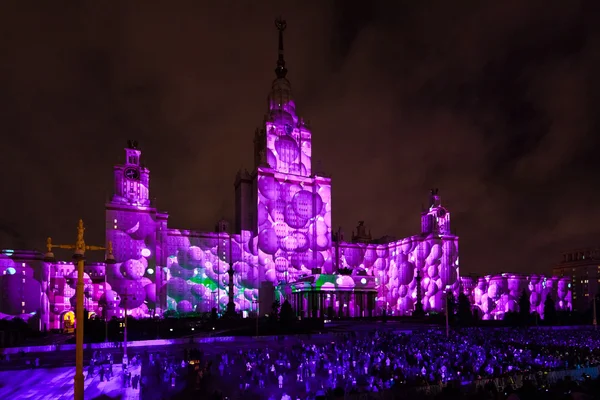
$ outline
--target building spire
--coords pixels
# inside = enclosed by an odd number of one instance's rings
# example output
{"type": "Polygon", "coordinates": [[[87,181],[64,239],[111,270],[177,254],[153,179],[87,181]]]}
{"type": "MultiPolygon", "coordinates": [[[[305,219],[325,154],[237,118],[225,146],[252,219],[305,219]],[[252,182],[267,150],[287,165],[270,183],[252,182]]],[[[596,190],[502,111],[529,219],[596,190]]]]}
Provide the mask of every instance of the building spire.
{"type": "Polygon", "coordinates": [[[285,66],[284,54],[283,39],[283,33],[287,26],[286,21],[279,17],[275,21],[275,25],[279,32],[278,58],[277,62],[277,66],[275,70],[277,78],[281,79],[285,78],[287,74],[287,70],[285,66]]]}

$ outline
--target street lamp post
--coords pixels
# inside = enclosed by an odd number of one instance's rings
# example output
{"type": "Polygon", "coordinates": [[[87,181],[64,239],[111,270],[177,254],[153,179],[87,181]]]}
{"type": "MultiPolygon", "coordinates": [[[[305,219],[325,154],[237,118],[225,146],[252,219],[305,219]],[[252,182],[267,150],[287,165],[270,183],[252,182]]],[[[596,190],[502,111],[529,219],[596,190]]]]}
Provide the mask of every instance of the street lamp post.
{"type": "Polygon", "coordinates": [[[128,364],[127,345],[127,310],[127,295],[125,299],[126,302],[124,320],[124,334],[123,349],[124,353],[123,354],[122,362],[123,366],[128,364]]]}
{"type": "Polygon", "coordinates": [[[74,400],[84,400],[84,395],[83,356],[84,328],[84,311],[83,307],[84,301],[84,274],[85,250],[93,251],[100,250],[104,251],[108,250],[106,263],[114,263],[114,257],[112,254],[112,246],[110,242],[107,248],[99,246],[89,246],[85,244],[84,237],[84,233],[85,229],[83,221],[79,219],[77,230],[77,240],[75,244],[63,245],[53,245],[50,237],[48,237],[46,243],[47,253],[45,254],[44,261],[49,262],[55,262],[55,258],[52,252],[53,248],[67,249],[74,250],[73,258],[77,263],[76,303],[76,371],[74,379],[74,400]]]}
{"type": "Polygon", "coordinates": [[[258,338],[259,332],[259,307],[260,301],[258,300],[252,300],[253,304],[255,304],[256,316],[256,335],[258,338]]]}
{"type": "Polygon", "coordinates": [[[451,292],[450,291],[450,286],[448,285],[446,286],[445,295],[445,305],[446,311],[445,313],[446,337],[449,338],[449,311],[450,313],[449,306],[449,297],[451,292]]]}
{"type": "Polygon", "coordinates": [[[229,277],[228,286],[228,302],[225,315],[229,318],[236,318],[237,316],[235,304],[234,299],[234,274],[233,263],[232,242],[232,238],[230,234],[229,239],[229,268],[227,272],[229,277]]]}
{"type": "MultiPolygon", "coordinates": [[[[211,300],[212,305],[211,310],[211,315],[212,313],[212,309],[217,307],[217,296],[216,296],[218,292],[217,290],[214,290],[211,292],[212,296],[211,295],[212,302],[211,300]]],[[[217,312],[218,314],[218,310],[217,308],[217,312]]]]}
{"type": "Polygon", "coordinates": [[[155,315],[156,327],[156,339],[159,340],[160,338],[160,321],[157,315],[155,315]]]}
{"type": "MultiPolygon", "coordinates": [[[[106,304],[103,307],[104,322],[105,328],[105,342],[108,342],[108,312],[106,304]]],[[[107,283],[107,273],[105,269],[104,276],[104,284],[103,289],[104,287],[104,293],[106,293],[107,283]]],[[[109,254],[112,253],[112,249],[110,249],[109,250],[109,254]]],[[[109,242],[109,249],[111,245],[109,242]]],[[[114,256],[112,259],[114,260],[114,256]]]]}
{"type": "Polygon", "coordinates": [[[594,295],[593,300],[593,324],[595,331],[597,328],[597,322],[596,305],[596,295],[594,295]]]}

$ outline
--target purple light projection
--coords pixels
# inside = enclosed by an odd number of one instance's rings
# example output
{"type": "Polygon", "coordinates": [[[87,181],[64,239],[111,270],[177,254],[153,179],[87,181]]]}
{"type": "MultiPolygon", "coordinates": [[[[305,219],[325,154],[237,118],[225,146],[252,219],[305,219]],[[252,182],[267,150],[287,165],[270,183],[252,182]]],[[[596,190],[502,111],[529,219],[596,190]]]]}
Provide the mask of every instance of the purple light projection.
{"type": "Polygon", "coordinates": [[[296,280],[300,275],[309,274],[316,268],[326,273],[332,273],[331,228],[331,189],[329,179],[320,177],[304,178],[300,176],[279,174],[260,169],[258,176],[258,208],[257,212],[258,234],[258,256],[262,279],[276,283],[296,280]]]}
{"type": "Polygon", "coordinates": [[[568,278],[548,277],[541,275],[527,275],[502,274],[498,275],[490,275],[478,278],[468,277],[461,277],[462,292],[468,296],[473,306],[479,309],[484,320],[495,319],[503,319],[505,312],[519,312],[519,300],[524,290],[529,298],[531,306],[530,312],[537,312],[543,319],[544,313],[544,303],[548,294],[553,299],[557,310],[572,310],[571,285],[568,278]]]}
{"type": "Polygon", "coordinates": [[[450,212],[441,205],[441,200],[437,189],[432,189],[430,194],[429,208],[421,213],[421,234],[384,244],[356,244],[340,243],[339,250],[340,257],[338,265],[352,270],[354,274],[360,273],[375,277],[378,291],[376,312],[381,313],[384,309],[388,314],[405,315],[410,314],[414,311],[417,300],[417,275],[420,273],[423,311],[442,311],[445,307],[445,292],[450,291],[457,297],[459,289],[459,264],[458,237],[451,233],[450,212]]]}
{"type": "Polygon", "coordinates": [[[156,288],[164,285],[163,272],[157,270],[156,261],[162,254],[160,235],[163,227],[166,231],[166,217],[151,206],[149,198],[149,188],[150,178],[149,171],[140,162],[141,152],[137,147],[137,143],[130,141],[125,151],[126,155],[124,164],[115,166],[114,170],[115,190],[112,200],[106,207],[106,240],[112,242],[116,264],[106,266],[104,291],[98,300],[104,317],[123,317],[125,310],[132,316],[150,316],[161,311],[161,304],[156,295],[156,288]]]}
{"type": "MultiPolygon", "coordinates": [[[[255,135],[255,175],[247,174],[252,186],[251,201],[241,212],[248,212],[251,229],[230,235],[225,228],[216,233],[204,233],[166,228],[168,215],[157,211],[150,202],[150,172],[140,162],[141,152],[131,140],[125,150],[125,163],[114,167],[115,188],[113,198],[106,206],[106,240],[112,242],[116,265],[90,264],[85,267],[85,306],[91,312],[107,318],[123,316],[125,312],[136,317],[152,316],[172,309],[180,312],[207,311],[214,307],[223,310],[228,301],[229,265],[234,269],[234,299],[237,311],[251,311],[262,283],[270,282],[276,285],[301,280],[303,276],[318,275],[318,290],[329,291],[367,282],[378,290],[374,313],[409,314],[414,310],[417,296],[417,273],[421,277],[422,301],[424,311],[442,311],[445,305],[443,292],[452,291],[456,296],[460,288],[459,272],[458,239],[450,230],[450,214],[441,204],[437,189],[431,191],[429,208],[421,213],[421,234],[384,244],[332,243],[331,216],[332,209],[331,179],[312,173],[312,134],[307,124],[297,115],[283,55],[283,21],[279,21],[279,54],[276,73],[268,99],[268,110],[263,126],[255,135]],[[336,274],[342,268],[350,270],[352,276],[336,274]]],[[[5,254],[0,260],[0,313],[9,316],[45,315],[50,328],[59,328],[72,321],[76,280],[73,263],[48,264],[41,261],[41,256],[5,254]],[[14,261],[20,257],[26,262],[14,261]]],[[[471,296],[486,318],[492,318],[513,307],[518,292],[525,287],[531,294],[532,309],[542,313],[544,296],[550,291],[556,296],[558,309],[570,308],[571,298],[566,281],[533,276],[528,278],[487,277],[474,284],[471,296]]]]}
{"type": "Polygon", "coordinates": [[[311,133],[307,125],[297,114],[290,83],[286,78],[287,71],[283,54],[283,32],[286,26],[285,22],[280,21],[276,24],[279,31],[279,55],[276,71],[277,78],[273,82],[268,101],[269,108],[264,127],[255,141],[256,151],[261,155],[257,169],[256,224],[258,255],[258,272],[260,281],[269,281],[275,284],[282,282],[292,282],[302,275],[310,274],[316,272],[332,273],[331,228],[331,179],[312,174],[311,159],[312,154],[311,133]]]}
{"type": "Polygon", "coordinates": [[[167,249],[168,256],[163,271],[166,283],[158,289],[159,295],[166,296],[167,309],[185,313],[193,311],[208,312],[214,307],[222,311],[228,302],[228,292],[229,276],[227,272],[231,260],[234,270],[234,300],[237,311],[247,311],[252,309],[252,301],[258,298],[258,284],[259,286],[255,238],[247,230],[238,235],[230,235],[226,233],[200,233],[181,230],[168,230],[167,249]]]}
{"type": "Polygon", "coordinates": [[[281,173],[297,175],[307,177],[311,176],[311,134],[308,128],[303,124],[298,124],[298,119],[294,113],[293,101],[290,100],[288,104],[284,104],[284,110],[280,110],[277,114],[277,118],[276,122],[269,122],[266,124],[267,138],[267,162],[270,168],[281,173]]]}
{"type": "Polygon", "coordinates": [[[424,311],[442,311],[445,307],[444,291],[449,290],[457,296],[459,288],[458,240],[456,236],[442,236],[432,233],[426,236],[417,235],[394,242],[380,245],[340,243],[340,266],[352,269],[355,274],[360,271],[376,278],[376,285],[378,290],[377,303],[377,314],[385,309],[389,314],[404,315],[411,314],[414,310],[417,299],[417,270],[421,275],[422,303],[424,311]]]}
{"type": "Polygon", "coordinates": [[[5,254],[0,254],[0,314],[2,317],[7,316],[22,316],[26,320],[40,310],[47,301],[44,297],[43,289],[40,283],[40,277],[35,276],[35,271],[31,263],[21,262],[16,262],[10,258],[5,254]]]}

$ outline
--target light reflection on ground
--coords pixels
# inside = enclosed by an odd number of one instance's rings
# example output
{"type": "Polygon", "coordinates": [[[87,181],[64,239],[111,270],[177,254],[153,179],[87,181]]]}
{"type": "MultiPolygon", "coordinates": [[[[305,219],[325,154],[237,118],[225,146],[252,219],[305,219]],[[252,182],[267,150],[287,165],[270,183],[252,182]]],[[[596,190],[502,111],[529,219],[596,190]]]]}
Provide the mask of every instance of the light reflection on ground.
{"type": "MultiPolygon", "coordinates": [[[[5,399],[60,400],[72,400],[74,395],[73,379],[75,371],[74,367],[64,367],[60,368],[40,369],[31,369],[0,372],[0,398],[5,399]]],[[[86,399],[93,399],[102,395],[113,397],[121,396],[125,399],[139,399],[139,392],[130,388],[122,389],[122,373],[120,365],[114,365],[113,369],[115,376],[109,381],[100,382],[98,373],[91,379],[86,379],[84,383],[86,399]]],[[[86,370],[84,376],[88,374],[86,370]]]]}

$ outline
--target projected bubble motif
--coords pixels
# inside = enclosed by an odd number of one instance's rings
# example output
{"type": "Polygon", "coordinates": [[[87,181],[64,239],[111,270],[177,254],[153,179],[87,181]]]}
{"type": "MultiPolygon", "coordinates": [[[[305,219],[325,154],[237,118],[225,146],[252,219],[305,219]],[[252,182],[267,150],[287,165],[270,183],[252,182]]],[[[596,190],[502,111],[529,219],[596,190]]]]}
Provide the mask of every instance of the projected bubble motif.
{"type": "Polygon", "coordinates": [[[459,288],[458,237],[442,237],[435,235],[424,236],[414,236],[383,245],[365,244],[341,244],[340,249],[340,265],[353,271],[363,271],[370,276],[375,276],[378,280],[378,295],[377,300],[379,311],[385,309],[394,314],[405,315],[412,313],[417,296],[417,270],[421,276],[422,302],[425,311],[440,311],[444,309],[443,294],[447,286],[457,297],[459,288]]]}
{"type": "Polygon", "coordinates": [[[479,309],[483,320],[497,319],[503,319],[506,312],[519,312],[519,300],[524,293],[528,296],[531,304],[530,313],[537,312],[543,319],[544,315],[544,303],[548,295],[553,299],[557,310],[572,310],[572,295],[567,278],[547,277],[540,275],[527,275],[502,274],[498,275],[489,275],[478,279],[470,277],[460,277],[463,292],[469,297],[471,304],[479,309]]]}
{"type": "Polygon", "coordinates": [[[331,243],[331,215],[327,211],[331,206],[329,180],[305,179],[291,175],[285,175],[279,178],[267,175],[258,175],[258,210],[264,209],[266,216],[259,227],[258,240],[259,257],[263,260],[265,278],[276,284],[281,280],[293,281],[302,274],[317,269],[324,273],[331,273],[332,258],[331,243]]]}

